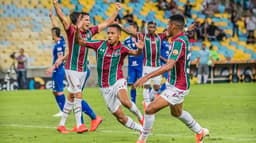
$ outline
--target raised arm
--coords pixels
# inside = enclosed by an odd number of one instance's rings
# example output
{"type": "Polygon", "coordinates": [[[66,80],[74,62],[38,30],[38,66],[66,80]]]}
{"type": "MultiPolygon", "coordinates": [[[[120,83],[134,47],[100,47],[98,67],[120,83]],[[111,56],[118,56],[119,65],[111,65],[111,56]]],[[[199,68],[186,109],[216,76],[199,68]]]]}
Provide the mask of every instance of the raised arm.
{"type": "Polygon", "coordinates": [[[53,15],[53,11],[51,9],[49,15],[52,25],[52,27],[57,27],[57,25],[54,20],[53,15]]]}
{"type": "Polygon", "coordinates": [[[64,27],[65,30],[69,30],[68,29],[70,25],[70,24],[64,15],[58,3],[58,0],[53,0],[53,4],[58,17],[62,23],[64,27]]]}
{"type": "Polygon", "coordinates": [[[121,9],[121,4],[120,3],[116,3],[116,10],[107,20],[100,24],[98,26],[99,31],[102,31],[103,30],[113,23],[118,14],[121,9]]]}

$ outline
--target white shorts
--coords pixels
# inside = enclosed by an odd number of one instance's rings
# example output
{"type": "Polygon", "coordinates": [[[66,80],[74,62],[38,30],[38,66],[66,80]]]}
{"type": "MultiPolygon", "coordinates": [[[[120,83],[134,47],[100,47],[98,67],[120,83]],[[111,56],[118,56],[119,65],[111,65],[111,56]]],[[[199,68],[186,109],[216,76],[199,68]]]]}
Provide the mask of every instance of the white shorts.
{"type": "Polygon", "coordinates": [[[68,91],[71,93],[75,93],[82,92],[82,90],[86,83],[87,77],[87,71],[85,72],[81,72],[70,70],[65,70],[66,74],[66,76],[68,83],[68,91]]]}
{"type": "MultiPolygon", "coordinates": [[[[158,75],[160,76],[157,76],[148,80],[148,81],[143,84],[146,85],[150,85],[153,80],[153,85],[160,85],[161,84],[162,76],[163,75],[158,75]]],[[[144,76],[154,71],[155,71],[161,67],[155,67],[143,66],[143,76],[144,76]]]]}
{"type": "Polygon", "coordinates": [[[170,104],[174,105],[182,103],[184,100],[185,96],[189,94],[190,90],[181,90],[167,83],[167,85],[166,89],[162,92],[160,96],[170,103],[170,104]]]}
{"type": "Polygon", "coordinates": [[[113,85],[109,87],[105,88],[100,88],[103,97],[106,105],[107,105],[108,108],[111,113],[115,113],[118,109],[121,104],[121,103],[118,97],[118,93],[120,89],[126,89],[127,91],[127,83],[125,79],[121,79],[117,81],[115,81],[117,82],[113,85]]]}

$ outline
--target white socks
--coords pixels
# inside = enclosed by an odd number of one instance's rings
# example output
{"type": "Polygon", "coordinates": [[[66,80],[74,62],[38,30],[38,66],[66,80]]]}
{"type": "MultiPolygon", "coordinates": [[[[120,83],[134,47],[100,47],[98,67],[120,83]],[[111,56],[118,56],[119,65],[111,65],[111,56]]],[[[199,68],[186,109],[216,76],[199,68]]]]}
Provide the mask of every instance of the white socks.
{"type": "Polygon", "coordinates": [[[197,134],[200,134],[202,129],[202,128],[193,118],[188,112],[183,110],[181,116],[179,117],[178,118],[189,128],[194,132],[197,134]]]}
{"type": "Polygon", "coordinates": [[[81,103],[82,99],[76,98],[74,98],[74,111],[76,122],[77,128],[80,128],[78,127],[82,124],[81,121],[82,109],[81,105],[82,107],[81,103]]]}
{"type": "Polygon", "coordinates": [[[135,104],[132,102],[132,106],[129,110],[138,117],[139,120],[142,120],[143,118],[142,114],[135,104]]]}
{"type": "Polygon", "coordinates": [[[60,126],[64,126],[67,118],[73,107],[74,103],[69,101],[70,100],[66,100],[63,110],[63,114],[61,120],[59,124],[60,126]]]}
{"type": "Polygon", "coordinates": [[[149,136],[150,133],[153,126],[154,121],[155,119],[155,115],[149,115],[145,114],[144,116],[144,120],[143,131],[139,138],[139,140],[146,141],[148,136],[149,136]]]}
{"type": "Polygon", "coordinates": [[[149,89],[144,88],[143,91],[144,100],[147,107],[149,105],[151,101],[150,98],[149,93],[149,89]]]}
{"type": "Polygon", "coordinates": [[[137,131],[142,132],[143,130],[142,126],[133,121],[130,117],[127,116],[128,119],[125,125],[126,127],[137,131]]]}
{"type": "Polygon", "coordinates": [[[197,75],[198,80],[198,84],[201,84],[202,79],[202,75],[200,74],[197,75]]]}
{"type": "Polygon", "coordinates": [[[208,77],[208,75],[206,74],[202,77],[204,77],[204,83],[207,83],[208,77]]]}

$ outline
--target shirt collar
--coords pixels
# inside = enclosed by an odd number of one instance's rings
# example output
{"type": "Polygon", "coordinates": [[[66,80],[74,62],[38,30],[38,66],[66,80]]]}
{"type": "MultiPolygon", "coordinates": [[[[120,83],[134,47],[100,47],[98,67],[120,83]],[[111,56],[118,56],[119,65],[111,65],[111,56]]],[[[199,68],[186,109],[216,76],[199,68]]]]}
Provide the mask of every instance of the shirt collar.
{"type": "Polygon", "coordinates": [[[121,43],[120,41],[119,44],[115,46],[114,47],[110,45],[108,41],[107,40],[107,45],[108,47],[113,49],[116,50],[120,48],[122,44],[121,43]]]}
{"type": "Polygon", "coordinates": [[[185,33],[183,32],[179,34],[174,37],[171,38],[171,41],[173,41],[179,37],[185,35],[185,33]]]}

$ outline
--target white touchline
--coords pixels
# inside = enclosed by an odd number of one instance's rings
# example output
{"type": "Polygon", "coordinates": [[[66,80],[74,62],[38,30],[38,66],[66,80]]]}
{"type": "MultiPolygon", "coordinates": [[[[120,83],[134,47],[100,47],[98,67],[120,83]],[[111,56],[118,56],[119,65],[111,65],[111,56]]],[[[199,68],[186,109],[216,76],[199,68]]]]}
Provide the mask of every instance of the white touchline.
{"type": "MultiPolygon", "coordinates": [[[[226,140],[243,141],[256,141],[256,136],[254,135],[250,136],[244,137],[236,137],[218,136],[211,136],[208,138],[212,139],[211,138],[215,140],[226,140]]],[[[50,126],[44,125],[46,126],[38,125],[31,125],[13,124],[0,124],[0,127],[11,127],[28,128],[32,128],[49,129],[56,129],[56,127],[50,126]]],[[[193,136],[184,136],[184,134],[176,134],[158,133],[152,133],[152,136],[169,137],[179,137],[186,138],[190,138],[193,136]]],[[[97,132],[104,133],[127,134],[135,134],[139,135],[139,133],[137,132],[129,132],[117,130],[109,130],[103,129],[105,130],[97,130],[97,132]]]]}

